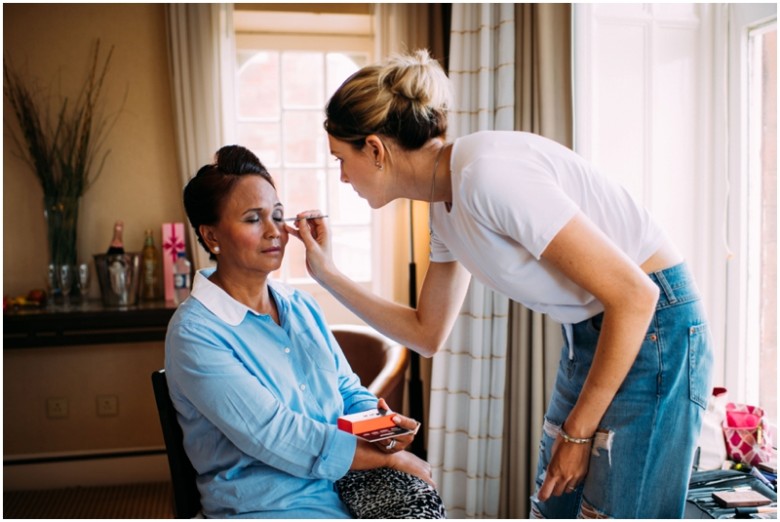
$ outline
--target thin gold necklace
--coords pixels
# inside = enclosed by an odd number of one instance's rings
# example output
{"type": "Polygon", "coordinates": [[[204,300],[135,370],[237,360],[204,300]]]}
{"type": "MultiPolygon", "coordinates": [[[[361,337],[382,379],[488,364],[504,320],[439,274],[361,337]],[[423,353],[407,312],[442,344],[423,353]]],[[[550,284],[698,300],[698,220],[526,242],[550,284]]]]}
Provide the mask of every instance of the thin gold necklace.
{"type": "Polygon", "coordinates": [[[435,189],[435,185],[436,173],[443,150],[446,146],[445,143],[440,149],[437,155],[435,163],[433,168],[432,179],[432,184],[430,196],[429,200],[432,205],[435,189]]]}

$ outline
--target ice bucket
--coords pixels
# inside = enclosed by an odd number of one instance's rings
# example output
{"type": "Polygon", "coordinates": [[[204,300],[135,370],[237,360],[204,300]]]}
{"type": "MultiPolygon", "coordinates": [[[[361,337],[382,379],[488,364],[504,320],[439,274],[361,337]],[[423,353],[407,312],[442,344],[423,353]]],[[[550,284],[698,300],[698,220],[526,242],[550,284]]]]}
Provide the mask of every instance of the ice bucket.
{"type": "Polygon", "coordinates": [[[93,255],[103,303],[107,307],[115,307],[133,305],[137,303],[139,288],[141,257],[141,253],[125,253],[123,254],[97,254],[93,255]]]}

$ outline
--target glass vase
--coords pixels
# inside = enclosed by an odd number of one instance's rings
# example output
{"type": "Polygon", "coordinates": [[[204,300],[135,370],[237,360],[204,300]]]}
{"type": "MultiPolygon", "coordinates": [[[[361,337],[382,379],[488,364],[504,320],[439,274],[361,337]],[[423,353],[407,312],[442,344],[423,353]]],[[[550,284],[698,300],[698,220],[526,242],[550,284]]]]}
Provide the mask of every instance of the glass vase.
{"type": "MultiPolygon", "coordinates": [[[[78,213],[80,201],[80,197],[44,197],[44,216],[46,221],[49,262],[49,271],[60,275],[60,267],[66,266],[75,268],[77,264],[77,233],[78,213]]],[[[55,296],[70,294],[75,284],[74,278],[70,278],[69,283],[70,287],[63,290],[60,281],[61,277],[55,277],[49,283],[53,285],[52,291],[55,296]]]]}

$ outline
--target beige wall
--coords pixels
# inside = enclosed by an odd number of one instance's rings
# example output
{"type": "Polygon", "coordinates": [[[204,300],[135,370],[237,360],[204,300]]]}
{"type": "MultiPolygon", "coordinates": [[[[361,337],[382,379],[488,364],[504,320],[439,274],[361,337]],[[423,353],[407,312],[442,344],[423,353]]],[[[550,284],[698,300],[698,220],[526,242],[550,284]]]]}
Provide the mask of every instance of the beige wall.
{"type": "MultiPolygon", "coordinates": [[[[110,240],[114,219],[125,220],[125,245],[128,250],[138,251],[142,248],[144,229],[153,228],[158,242],[161,222],[185,221],[180,195],[181,189],[176,156],[166,46],[164,4],[3,4],[3,51],[17,67],[46,86],[61,78],[64,93],[75,97],[84,79],[92,46],[98,38],[104,50],[114,45],[114,54],[105,88],[104,105],[108,112],[121,111],[104,144],[110,152],[101,175],[84,196],[80,209],[78,248],[80,259],[91,262],[93,254],[104,252],[110,240]]],[[[3,291],[6,296],[24,293],[35,287],[45,287],[47,252],[41,190],[32,172],[16,155],[6,127],[4,131],[3,169],[3,291]]],[[[16,123],[4,97],[4,119],[16,130],[16,123]]],[[[100,296],[95,283],[91,289],[92,297],[100,296]]]]}
{"type": "Polygon", "coordinates": [[[142,343],[5,350],[3,364],[3,434],[4,456],[87,451],[107,451],[132,448],[159,448],[163,445],[150,379],[151,373],[162,366],[163,350],[162,343],[142,343]],[[46,417],[46,399],[51,397],[64,397],[68,399],[68,417],[51,419],[46,417]],[[103,395],[112,395],[118,398],[118,416],[98,416],[96,398],[103,395]]]}
{"type": "MultiPolygon", "coordinates": [[[[162,222],[185,221],[176,155],[166,44],[164,4],[59,4],[39,5],[3,4],[3,53],[19,68],[46,85],[60,77],[63,92],[74,97],[84,79],[92,46],[99,37],[104,50],[114,45],[114,53],[105,88],[105,107],[110,111],[122,110],[104,145],[111,151],[102,174],[84,196],[80,210],[78,247],[80,259],[91,262],[93,254],[106,251],[115,219],[125,220],[125,248],[137,251],[142,247],[144,229],[153,228],[159,248],[159,228],[162,222]]],[[[162,342],[3,351],[3,456],[11,455],[163,446],[151,389],[150,373],[164,364],[162,342]],[[47,419],[44,411],[47,397],[67,397],[70,415],[65,419],[47,419]],[[120,415],[113,417],[96,416],[96,395],[117,395],[120,415]]],[[[45,285],[47,254],[41,190],[32,172],[17,158],[6,127],[4,131],[3,170],[3,295],[17,295],[45,285]]],[[[4,119],[15,129],[15,121],[4,98],[4,119]]],[[[100,297],[96,281],[90,291],[92,298],[100,297]]]]}

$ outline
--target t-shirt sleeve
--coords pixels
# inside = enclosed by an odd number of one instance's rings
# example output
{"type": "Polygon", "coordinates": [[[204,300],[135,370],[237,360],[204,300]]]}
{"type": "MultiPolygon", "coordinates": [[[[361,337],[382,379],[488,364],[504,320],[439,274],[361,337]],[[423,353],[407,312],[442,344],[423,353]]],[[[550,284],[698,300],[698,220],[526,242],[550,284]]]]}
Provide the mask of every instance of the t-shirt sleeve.
{"type": "Polygon", "coordinates": [[[429,224],[430,232],[430,253],[429,258],[431,262],[451,262],[456,260],[454,255],[450,251],[443,241],[439,237],[431,223],[429,224]]]}
{"type": "Polygon", "coordinates": [[[504,158],[480,158],[465,168],[462,175],[463,200],[478,221],[495,232],[512,238],[538,259],[563,226],[570,221],[579,210],[579,206],[563,189],[554,170],[539,159],[504,158]]]}

